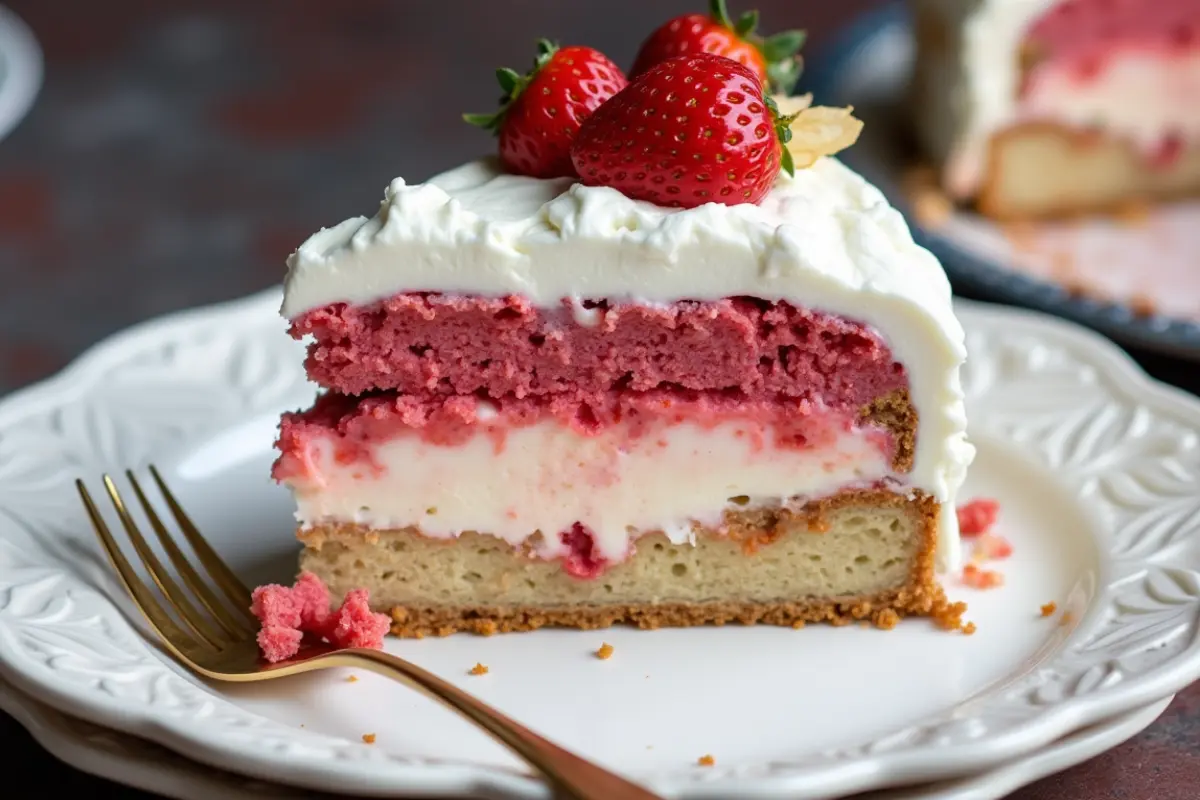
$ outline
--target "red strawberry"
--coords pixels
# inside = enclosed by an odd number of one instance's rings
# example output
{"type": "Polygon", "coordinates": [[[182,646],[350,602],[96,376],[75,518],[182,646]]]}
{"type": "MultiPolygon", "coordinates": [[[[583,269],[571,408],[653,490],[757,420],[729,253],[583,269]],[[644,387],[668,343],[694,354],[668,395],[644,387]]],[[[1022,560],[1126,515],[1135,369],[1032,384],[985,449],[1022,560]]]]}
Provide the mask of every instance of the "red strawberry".
{"type": "Polygon", "coordinates": [[[656,64],[678,56],[709,52],[735,60],[750,69],[775,93],[790,93],[800,75],[802,63],[797,53],[805,41],[805,31],[787,31],[767,38],[757,35],[758,11],[750,11],[743,14],[735,24],[730,20],[724,0],[710,0],[710,14],[689,14],[674,18],[655,30],[641,47],[630,75],[632,79],[656,64]]]}
{"type": "Polygon", "coordinates": [[[575,46],[560,49],[545,39],[538,41],[538,54],[533,69],[523,77],[507,67],[497,70],[497,78],[504,92],[497,112],[493,114],[465,114],[465,121],[499,134],[499,158],[509,171],[539,178],[572,177],[574,173],[570,157],[570,147],[582,124],[598,106],[627,85],[628,81],[619,67],[601,53],[591,48],[575,46]]]}
{"type": "Polygon", "coordinates": [[[655,65],[632,82],[628,88],[601,106],[581,128],[570,155],[583,184],[613,187],[632,198],[669,206],[689,208],[713,202],[729,205],[758,202],[773,186],[781,166],[792,174],[792,158],[786,147],[793,117],[780,117],[773,102],[763,96],[761,83],[751,70],[729,59],[709,54],[678,57],[655,65]]]}

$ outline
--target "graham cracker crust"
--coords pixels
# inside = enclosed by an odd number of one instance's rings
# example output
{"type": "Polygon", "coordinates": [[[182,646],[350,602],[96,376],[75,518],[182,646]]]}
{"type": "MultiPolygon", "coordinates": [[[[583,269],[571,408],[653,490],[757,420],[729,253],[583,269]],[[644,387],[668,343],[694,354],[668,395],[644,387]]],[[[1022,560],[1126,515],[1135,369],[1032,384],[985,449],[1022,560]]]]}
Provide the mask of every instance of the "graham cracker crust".
{"type": "MultiPolygon", "coordinates": [[[[538,590],[525,592],[526,602],[480,602],[478,598],[491,584],[480,584],[460,592],[458,602],[428,602],[421,593],[404,602],[384,602],[376,609],[391,614],[393,635],[410,638],[466,632],[484,635],[559,627],[595,629],[624,623],[646,629],[735,623],[801,627],[809,622],[844,625],[859,621],[890,629],[903,617],[928,616],[944,628],[959,629],[965,604],[949,602],[933,574],[939,504],[924,493],[899,494],[883,488],[848,491],[793,507],[730,509],[720,529],[695,528],[697,544],[676,546],[698,567],[674,584],[663,584],[664,591],[688,586],[706,565],[739,571],[734,582],[721,590],[726,596],[681,602],[671,599],[631,602],[619,594],[648,574],[655,581],[662,572],[646,572],[647,566],[676,557],[663,549],[664,536],[658,531],[640,533],[635,552],[627,561],[610,566],[607,578],[578,579],[567,576],[556,562],[543,561],[486,534],[467,533],[450,540],[424,538],[416,528],[379,532],[358,524],[335,524],[298,532],[306,546],[306,568],[318,572],[327,583],[337,584],[335,563],[368,564],[395,542],[415,543],[430,561],[481,550],[501,574],[495,585],[515,585],[531,576],[538,578],[538,590]],[[789,541],[835,546],[848,513],[853,520],[874,512],[910,521],[911,556],[884,588],[848,595],[807,596],[781,589],[776,596],[753,597],[746,584],[776,579],[772,569],[788,573],[781,586],[792,586],[805,564],[782,561],[789,541]],[[600,589],[607,579],[619,590],[606,596],[600,589]],[[622,584],[621,570],[640,577],[622,584]],[[567,601],[537,602],[544,590],[548,601],[557,596],[567,601]]],[[[423,556],[401,547],[411,565],[423,556]]]]}

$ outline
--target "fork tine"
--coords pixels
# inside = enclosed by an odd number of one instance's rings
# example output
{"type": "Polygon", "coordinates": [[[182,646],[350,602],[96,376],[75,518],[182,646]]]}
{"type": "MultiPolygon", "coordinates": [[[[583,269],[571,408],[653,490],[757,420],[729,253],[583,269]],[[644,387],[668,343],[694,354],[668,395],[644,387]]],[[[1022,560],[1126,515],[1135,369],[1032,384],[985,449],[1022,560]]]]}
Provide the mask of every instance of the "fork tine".
{"type": "Polygon", "coordinates": [[[109,559],[122,583],[140,611],[160,637],[177,648],[194,648],[196,644],[193,638],[177,626],[170,616],[162,608],[152,593],[125,557],[95,505],[90,494],[82,480],[77,479],[76,487],[93,526],[109,559]]]}
{"type": "Polygon", "coordinates": [[[175,542],[144,493],[132,471],[127,471],[127,478],[132,486],[146,516],[155,531],[160,542],[185,583],[200,602],[214,617],[227,634],[236,637],[254,633],[255,629],[249,609],[240,609],[236,618],[227,608],[220,598],[199,575],[175,542]]]}
{"type": "Polygon", "coordinates": [[[208,644],[218,647],[231,641],[213,627],[210,621],[200,613],[165,569],[140,532],[110,476],[104,475],[104,482],[110,498],[135,549],[155,583],[188,627],[208,644]]]}
{"type": "Polygon", "coordinates": [[[213,580],[235,607],[248,610],[252,603],[251,592],[210,546],[187,515],[167,486],[155,467],[151,464],[148,469],[190,545],[213,580]]]}

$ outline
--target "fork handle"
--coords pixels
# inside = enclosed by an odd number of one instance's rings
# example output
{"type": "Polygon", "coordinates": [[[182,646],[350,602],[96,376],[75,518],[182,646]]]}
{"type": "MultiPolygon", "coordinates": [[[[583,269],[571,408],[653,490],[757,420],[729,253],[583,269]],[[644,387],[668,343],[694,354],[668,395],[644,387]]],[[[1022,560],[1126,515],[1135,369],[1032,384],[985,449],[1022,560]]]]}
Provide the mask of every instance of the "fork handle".
{"type": "Polygon", "coordinates": [[[663,800],[658,796],[561,748],[453,685],[415,665],[382,651],[358,649],[351,651],[341,651],[338,655],[351,656],[365,669],[397,679],[421,691],[467,718],[514,752],[541,773],[559,793],[578,800],[663,800]]]}

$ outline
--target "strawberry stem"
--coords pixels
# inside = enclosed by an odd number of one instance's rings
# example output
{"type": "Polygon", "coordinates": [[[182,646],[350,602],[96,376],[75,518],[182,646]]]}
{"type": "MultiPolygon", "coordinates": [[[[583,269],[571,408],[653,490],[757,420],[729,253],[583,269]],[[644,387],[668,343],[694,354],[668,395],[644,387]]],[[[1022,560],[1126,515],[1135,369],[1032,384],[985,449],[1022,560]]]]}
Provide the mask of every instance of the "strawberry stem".
{"type": "Polygon", "coordinates": [[[766,38],[756,33],[760,15],[757,10],[746,11],[735,24],[729,15],[726,0],[710,0],[709,11],[712,19],[735,33],[744,40],[752,44],[760,51],[767,66],[769,88],[772,93],[790,94],[799,78],[802,71],[802,60],[798,54],[806,39],[806,32],[802,30],[785,31],[766,38]]]}
{"type": "Polygon", "coordinates": [[[489,114],[479,114],[469,113],[463,114],[463,118],[467,123],[497,134],[507,112],[540,70],[552,57],[558,49],[557,44],[543,38],[537,41],[537,52],[532,69],[523,76],[510,68],[503,67],[496,70],[496,78],[503,92],[499,100],[499,110],[489,114]]]}
{"type": "Polygon", "coordinates": [[[800,112],[789,115],[781,115],[778,107],[774,100],[768,95],[763,99],[770,112],[776,135],[781,147],[781,159],[780,163],[781,169],[794,178],[795,171],[794,160],[790,151],[787,146],[792,138],[791,124],[798,117],[800,112]]]}

